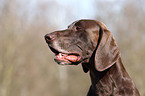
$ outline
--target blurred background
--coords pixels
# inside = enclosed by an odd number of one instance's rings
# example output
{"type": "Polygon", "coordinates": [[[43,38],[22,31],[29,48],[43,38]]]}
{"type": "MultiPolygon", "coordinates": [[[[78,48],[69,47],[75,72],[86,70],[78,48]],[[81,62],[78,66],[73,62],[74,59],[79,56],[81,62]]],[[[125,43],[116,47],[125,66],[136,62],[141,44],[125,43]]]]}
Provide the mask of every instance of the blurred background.
{"type": "Polygon", "coordinates": [[[95,19],[104,22],[117,40],[117,43],[121,51],[122,60],[129,74],[134,81],[136,85],[140,92],[141,96],[145,96],[145,44],[145,0],[0,0],[0,96],[86,96],[89,89],[90,83],[90,78],[88,73],[84,73],[80,65],[76,66],[61,66],[56,64],[53,59],[54,55],[48,48],[45,42],[44,38],[44,34],[52,32],[56,30],[61,30],[67,28],[68,25],[77,20],[82,19],[95,19]]]}

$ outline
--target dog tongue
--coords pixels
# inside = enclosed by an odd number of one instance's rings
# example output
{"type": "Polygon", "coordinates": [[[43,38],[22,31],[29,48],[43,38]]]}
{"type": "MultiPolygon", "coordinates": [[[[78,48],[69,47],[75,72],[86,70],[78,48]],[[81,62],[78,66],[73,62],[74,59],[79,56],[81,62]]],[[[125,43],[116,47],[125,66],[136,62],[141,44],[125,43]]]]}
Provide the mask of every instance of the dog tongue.
{"type": "Polygon", "coordinates": [[[80,60],[79,59],[78,56],[74,55],[70,55],[59,53],[56,57],[57,59],[65,61],[67,60],[68,62],[68,60],[72,62],[76,62],[80,60]]]}

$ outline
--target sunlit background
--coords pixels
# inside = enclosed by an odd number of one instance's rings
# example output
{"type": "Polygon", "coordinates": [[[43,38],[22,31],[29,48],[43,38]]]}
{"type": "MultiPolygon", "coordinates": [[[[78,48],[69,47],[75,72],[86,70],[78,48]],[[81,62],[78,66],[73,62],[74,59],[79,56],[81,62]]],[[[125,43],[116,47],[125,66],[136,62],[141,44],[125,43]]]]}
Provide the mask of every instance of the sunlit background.
{"type": "Polygon", "coordinates": [[[90,78],[88,73],[84,73],[80,65],[76,66],[61,66],[56,64],[53,59],[54,57],[53,53],[49,50],[45,42],[44,38],[44,34],[52,32],[56,30],[61,30],[67,28],[68,25],[77,20],[82,19],[95,19],[101,21],[105,23],[116,39],[120,50],[121,50],[121,55],[125,68],[126,66],[127,71],[135,83],[140,92],[141,96],[145,96],[145,0],[0,0],[0,96],[86,96],[89,89],[90,83],[90,78]]]}

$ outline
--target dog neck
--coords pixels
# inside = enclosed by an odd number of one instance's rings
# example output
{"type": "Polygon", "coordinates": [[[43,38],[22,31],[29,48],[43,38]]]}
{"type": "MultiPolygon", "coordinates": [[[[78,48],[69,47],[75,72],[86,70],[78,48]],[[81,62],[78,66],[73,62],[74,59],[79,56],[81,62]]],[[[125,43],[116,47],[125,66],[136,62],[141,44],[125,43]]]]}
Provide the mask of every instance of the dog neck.
{"type": "Polygon", "coordinates": [[[92,64],[93,66],[90,66],[90,75],[92,84],[92,88],[91,89],[92,93],[96,96],[100,95],[103,96],[103,94],[113,95],[113,94],[117,92],[118,93],[123,95],[124,94],[124,90],[127,91],[125,90],[130,90],[129,93],[130,92],[129,94],[133,94],[133,91],[131,91],[132,90],[136,90],[135,87],[135,85],[129,76],[124,67],[122,63],[120,58],[119,58],[112,67],[108,68],[108,69],[101,72],[100,72],[95,69],[94,64],[92,64]],[[134,85],[130,88],[129,89],[127,84],[131,84],[134,85]],[[123,85],[123,87],[120,86],[123,85]]]}
{"type": "Polygon", "coordinates": [[[95,70],[90,70],[90,74],[92,85],[92,91],[94,95],[95,93],[95,96],[98,95],[102,94],[102,95],[106,93],[107,93],[111,94],[108,92],[113,92],[109,90],[112,90],[112,85],[113,83],[110,77],[109,76],[109,69],[106,70],[102,72],[97,71],[94,69],[95,70]]]}

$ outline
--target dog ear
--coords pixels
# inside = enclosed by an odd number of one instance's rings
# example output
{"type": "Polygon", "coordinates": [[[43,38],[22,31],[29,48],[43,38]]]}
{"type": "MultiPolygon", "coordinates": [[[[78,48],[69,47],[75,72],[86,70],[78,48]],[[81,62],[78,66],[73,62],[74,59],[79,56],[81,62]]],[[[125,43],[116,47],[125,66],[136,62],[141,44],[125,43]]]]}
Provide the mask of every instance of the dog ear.
{"type": "Polygon", "coordinates": [[[120,53],[114,38],[113,37],[110,31],[107,30],[106,26],[103,25],[105,24],[100,23],[99,26],[100,24],[99,38],[96,50],[95,51],[95,59],[94,57],[95,61],[94,60],[95,64],[95,67],[97,71],[103,71],[109,68],[114,64],[115,64],[115,63],[118,59],[120,55],[120,53]]]}

